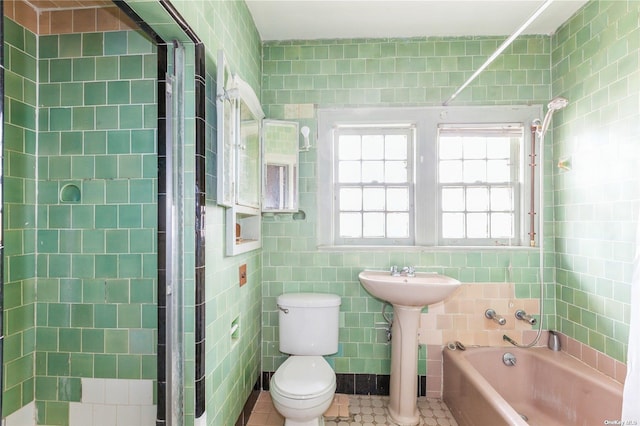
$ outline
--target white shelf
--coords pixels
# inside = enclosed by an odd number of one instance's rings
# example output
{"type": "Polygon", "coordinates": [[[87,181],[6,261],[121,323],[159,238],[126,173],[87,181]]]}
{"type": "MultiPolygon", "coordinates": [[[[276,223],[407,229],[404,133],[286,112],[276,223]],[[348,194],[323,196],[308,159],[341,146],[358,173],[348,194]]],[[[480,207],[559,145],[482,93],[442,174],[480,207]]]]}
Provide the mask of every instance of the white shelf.
{"type": "Polygon", "coordinates": [[[226,209],[226,255],[233,256],[261,248],[261,217],[259,209],[248,208],[241,206],[234,206],[226,209]]]}

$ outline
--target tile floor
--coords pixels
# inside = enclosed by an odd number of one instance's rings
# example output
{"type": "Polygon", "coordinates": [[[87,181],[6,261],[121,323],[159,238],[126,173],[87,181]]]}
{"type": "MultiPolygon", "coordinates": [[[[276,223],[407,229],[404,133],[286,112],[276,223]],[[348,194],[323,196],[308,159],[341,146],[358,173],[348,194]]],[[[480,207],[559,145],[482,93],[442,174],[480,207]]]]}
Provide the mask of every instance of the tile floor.
{"type": "MultiPolygon", "coordinates": [[[[389,398],[385,396],[353,395],[336,394],[332,405],[325,414],[325,426],[355,426],[388,425],[386,408],[389,398]]],[[[458,426],[446,405],[441,400],[421,397],[418,400],[418,408],[421,415],[422,425],[429,426],[458,426]]],[[[268,392],[262,392],[259,397],[246,426],[280,426],[284,425],[284,420],[273,406],[268,392]]]]}

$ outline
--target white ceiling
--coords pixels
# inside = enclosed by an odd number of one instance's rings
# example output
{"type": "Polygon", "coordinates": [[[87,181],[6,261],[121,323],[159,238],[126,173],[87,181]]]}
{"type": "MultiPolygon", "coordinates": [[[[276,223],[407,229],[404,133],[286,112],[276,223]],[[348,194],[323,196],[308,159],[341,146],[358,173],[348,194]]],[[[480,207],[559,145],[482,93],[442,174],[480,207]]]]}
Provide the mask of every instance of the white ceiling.
{"type": "MultiPolygon", "coordinates": [[[[544,2],[543,0],[246,0],[247,4],[263,41],[278,40],[306,40],[321,39],[444,36],[497,36],[510,35],[524,23],[544,2]]],[[[551,34],[585,4],[588,0],[556,0],[522,34],[551,34]]]]}

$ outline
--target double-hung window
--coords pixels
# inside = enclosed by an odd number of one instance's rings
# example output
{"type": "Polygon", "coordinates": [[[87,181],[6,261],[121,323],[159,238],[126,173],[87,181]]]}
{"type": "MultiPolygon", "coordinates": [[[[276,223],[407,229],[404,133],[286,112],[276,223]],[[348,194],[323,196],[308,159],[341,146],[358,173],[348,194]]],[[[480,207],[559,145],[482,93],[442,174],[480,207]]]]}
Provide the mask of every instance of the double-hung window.
{"type": "Polygon", "coordinates": [[[524,246],[527,234],[537,235],[539,224],[534,222],[538,188],[531,184],[529,164],[536,161],[536,154],[530,152],[531,138],[530,125],[541,113],[541,106],[494,106],[484,107],[365,108],[318,110],[318,245],[326,246],[524,246]]]}
{"type": "Polygon", "coordinates": [[[520,205],[519,154],[523,139],[524,129],[519,125],[488,125],[484,127],[465,125],[441,126],[438,130],[438,189],[440,212],[440,241],[447,245],[485,245],[490,244],[507,245],[518,236],[520,228],[519,218],[520,205]]]}
{"type": "Polygon", "coordinates": [[[413,127],[404,125],[378,127],[372,126],[352,126],[335,128],[333,136],[335,173],[334,177],[336,202],[335,215],[335,242],[342,244],[413,244],[413,173],[412,169],[413,147],[413,127]]]}

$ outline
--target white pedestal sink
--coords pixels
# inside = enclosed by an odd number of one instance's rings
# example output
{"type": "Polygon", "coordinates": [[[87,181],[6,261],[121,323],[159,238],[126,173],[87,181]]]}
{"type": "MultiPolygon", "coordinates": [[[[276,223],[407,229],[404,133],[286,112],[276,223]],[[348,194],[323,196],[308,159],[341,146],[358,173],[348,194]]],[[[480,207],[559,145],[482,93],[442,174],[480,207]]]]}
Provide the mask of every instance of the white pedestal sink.
{"type": "Polygon", "coordinates": [[[460,282],[452,278],[434,273],[415,273],[415,276],[393,276],[387,271],[375,271],[365,270],[359,274],[359,280],[367,291],[372,295],[393,305],[394,315],[392,330],[393,339],[392,344],[389,415],[391,421],[399,425],[417,425],[420,421],[419,413],[417,409],[417,373],[418,351],[418,331],[422,307],[444,300],[460,286],[460,282]]]}

